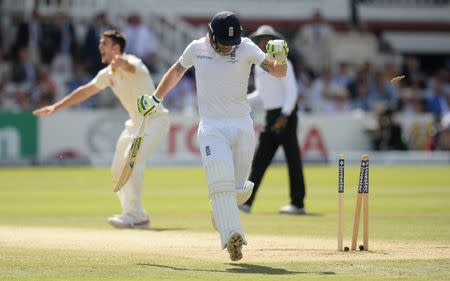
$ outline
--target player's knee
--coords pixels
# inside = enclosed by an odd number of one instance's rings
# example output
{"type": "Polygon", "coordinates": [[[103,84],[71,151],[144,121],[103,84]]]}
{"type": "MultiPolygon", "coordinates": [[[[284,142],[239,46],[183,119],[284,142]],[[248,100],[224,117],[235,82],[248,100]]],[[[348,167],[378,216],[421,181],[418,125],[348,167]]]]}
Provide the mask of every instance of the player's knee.
{"type": "Polygon", "coordinates": [[[229,164],[224,161],[220,160],[211,160],[206,164],[205,168],[209,191],[210,196],[216,194],[226,192],[234,192],[234,174],[232,165],[229,164]]]}

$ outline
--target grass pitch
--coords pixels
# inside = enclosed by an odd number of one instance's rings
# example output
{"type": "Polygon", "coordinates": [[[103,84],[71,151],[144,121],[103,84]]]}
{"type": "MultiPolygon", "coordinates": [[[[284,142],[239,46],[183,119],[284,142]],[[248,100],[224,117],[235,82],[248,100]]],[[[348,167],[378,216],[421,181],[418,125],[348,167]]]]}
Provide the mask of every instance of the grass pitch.
{"type": "MultiPolygon", "coordinates": [[[[370,252],[356,252],[342,253],[337,251],[337,166],[305,166],[307,189],[306,206],[309,216],[283,216],[278,214],[278,209],[288,202],[288,188],[287,169],[282,166],[272,166],[267,172],[260,189],[251,214],[240,214],[249,245],[244,247],[244,259],[239,262],[230,262],[226,251],[220,251],[218,235],[211,226],[206,182],[201,168],[147,168],[142,201],[150,214],[152,230],[119,230],[111,228],[106,222],[107,217],[120,211],[118,200],[113,192],[109,169],[79,168],[0,168],[0,280],[263,280],[450,280],[450,174],[448,166],[380,166],[372,165],[370,169],[370,252]]],[[[359,166],[347,166],[345,177],[346,186],[345,209],[345,245],[349,247],[352,229],[359,166]]]]}

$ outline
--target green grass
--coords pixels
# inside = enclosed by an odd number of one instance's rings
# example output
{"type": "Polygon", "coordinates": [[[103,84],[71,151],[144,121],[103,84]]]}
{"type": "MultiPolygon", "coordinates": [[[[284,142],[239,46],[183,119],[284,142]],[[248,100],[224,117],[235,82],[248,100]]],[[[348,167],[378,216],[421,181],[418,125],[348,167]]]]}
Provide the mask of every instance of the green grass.
{"type": "MultiPolygon", "coordinates": [[[[301,257],[289,262],[278,262],[275,256],[271,262],[248,263],[244,260],[238,263],[199,260],[172,256],[166,253],[157,254],[87,251],[60,249],[56,250],[4,246],[0,240],[0,280],[236,280],[438,280],[450,280],[450,170],[448,166],[372,166],[370,172],[370,240],[377,241],[441,245],[447,253],[447,259],[412,259],[338,260],[302,261],[301,257]]],[[[113,193],[109,169],[79,168],[1,168],[0,173],[0,226],[42,226],[65,228],[110,229],[105,220],[109,215],[120,212],[118,201],[113,193]]],[[[240,215],[248,237],[263,234],[296,237],[309,237],[336,239],[337,166],[305,166],[307,189],[306,209],[312,215],[297,217],[278,215],[278,208],[288,203],[287,170],[281,166],[272,166],[267,172],[250,215],[240,215]]],[[[182,168],[147,168],[143,197],[144,205],[151,215],[152,227],[158,229],[172,229],[190,232],[212,232],[206,182],[201,167],[182,168]]],[[[350,165],[346,170],[346,239],[350,236],[355,202],[359,167],[350,165]]]]}

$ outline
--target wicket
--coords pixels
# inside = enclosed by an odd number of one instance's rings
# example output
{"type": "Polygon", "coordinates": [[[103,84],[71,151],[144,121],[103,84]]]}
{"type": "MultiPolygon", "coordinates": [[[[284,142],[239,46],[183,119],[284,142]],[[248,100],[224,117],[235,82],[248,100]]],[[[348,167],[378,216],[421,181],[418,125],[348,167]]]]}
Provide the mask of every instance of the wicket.
{"type": "MultiPolygon", "coordinates": [[[[369,159],[368,155],[362,155],[361,160],[360,171],[356,203],[352,237],[351,250],[356,250],[357,241],[361,214],[361,207],[363,210],[363,245],[360,246],[360,250],[369,251],[369,213],[368,206],[369,184],[369,159]]],[[[339,155],[338,166],[339,164],[338,177],[338,249],[339,251],[348,250],[348,247],[343,248],[344,211],[344,167],[345,161],[343,155],[339,155]]]]}

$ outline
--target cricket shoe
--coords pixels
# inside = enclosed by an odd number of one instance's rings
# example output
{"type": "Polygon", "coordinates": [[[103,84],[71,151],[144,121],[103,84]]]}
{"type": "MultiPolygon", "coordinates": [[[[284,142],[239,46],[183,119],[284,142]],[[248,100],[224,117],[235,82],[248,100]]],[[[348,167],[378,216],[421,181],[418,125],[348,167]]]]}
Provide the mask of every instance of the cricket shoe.
{"type": "Polygon", "coordinates": [[[121,214],[123,215],[115,215],[111,217],[107,220],[113,227],[124,229],[122,228],[141,229],[145,229],[149,228],[150,223],[148,218],[142,220],[138,220],[134,217],[130,215],[126,214],[121,214]]]}
{"type": "Polygon", "coordinates": [[[298,215],[306,215],[306,211],[305,208],[300,208],[292,204],[289,204],[279,209],[280,214],[298,215]]]}
{"type": "Polygon", "coordinates": [[[254,183],[250,181],[246,181],[242,189],[236,189],[236,199],[238,206],[243,204],[249,199],[252,194],[254,183]]]}
{"type": "Polygon", "coordinates": [[[228,239],[226,247],[227,247],[227,251],[229,252],[230,258],[233,261],[237,261],[241,259],[242,259],[243,255],[242,254],[242,247],[245,243],[246,244],[240,233],[235,232],[231,234],[231,235],[228,239]]]}
{"type": "Polygon", "coordinates": [[[239,210],[240,210],[245,213],[250,214],[251,212],[251,206],[247,204],[243,204],[238,206],[239,210]]]}

